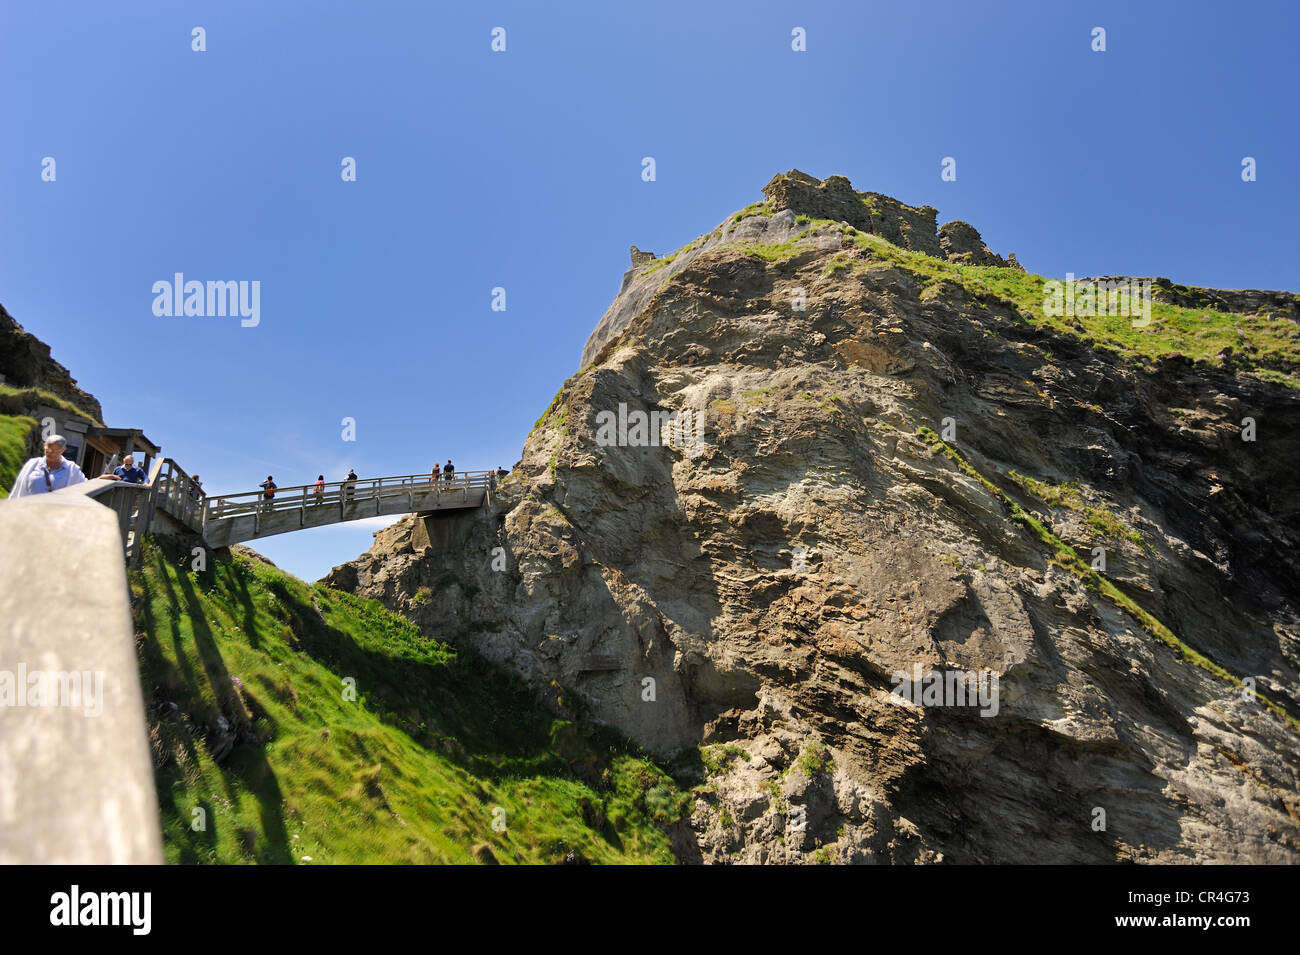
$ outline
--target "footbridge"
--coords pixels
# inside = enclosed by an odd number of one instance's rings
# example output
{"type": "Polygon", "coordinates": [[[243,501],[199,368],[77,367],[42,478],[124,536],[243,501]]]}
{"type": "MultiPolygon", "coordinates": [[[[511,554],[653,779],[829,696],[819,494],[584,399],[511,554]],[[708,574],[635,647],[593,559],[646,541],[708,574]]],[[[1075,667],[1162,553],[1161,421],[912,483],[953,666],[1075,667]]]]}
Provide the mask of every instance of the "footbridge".
{"type": "Polygon", "coordinates": [[[156,460],[144,486],[99,478],[53,493],[60,496],[74,494],[95,499],[116,513],[128,564],[139,558],[139,544],[144,534],[190,532],[199,535],[208,546],[215,548],[301,530],[383,516],[479,508],[489,501],[498,479],[495,471],[456,472],[450,479],[446,475],[410,474],[276,488],[271,496],[260,490],[210,496],[171,458],[156,460]]]}
{"type": "Polygon", "coordinates": [[[156,509],[196,533],[212,548],[296,531],[380,516],[480,508],[496,485],[495,471],[457,472],[452,477],[411,474],[278,488],[269,497],[261,490],[206,497],[188,476],[168,458],[159,476],[156,493],[156,509]]]}

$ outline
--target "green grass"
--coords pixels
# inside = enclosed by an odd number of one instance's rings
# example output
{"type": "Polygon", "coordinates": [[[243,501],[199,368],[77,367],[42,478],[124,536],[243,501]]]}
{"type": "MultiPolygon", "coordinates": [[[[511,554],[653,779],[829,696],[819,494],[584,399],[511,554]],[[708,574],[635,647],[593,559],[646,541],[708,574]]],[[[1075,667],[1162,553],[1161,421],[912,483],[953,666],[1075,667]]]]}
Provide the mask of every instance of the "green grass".
{"type": "Polygon", "coordinates": [[[1131,529],[1110,511],[1090,505],[1084,500],[1082,491],[1076,483],[1071,482],[1055,485],[1022,475],[1012,469],[1008,476],[1026,491],[1051,506],[1064,507],[1084,514],[1086,524],[1102,535],[1114,540],[1127,540],[1141,547],[1145,547],[1145,540],[1140,534],[1131,529]]]}
{"type": "Polygon", "coordinates": [[[770,263],[781,263],[812,247],[803,244],[803,240],[815,233],[820,225],[829,224],[824,220],[808,220],[814,224],[784,242],[762,243],[745,242],[738,244],[738,248],[746,254],[770,263]]]}
{"type": "MultiPolygon", "coordinates": [[[[1240,689],[1245,687],[1241,679],[1187,644],[1112,582],[1097,572],[1068,545],[1057,537],[1039,521],[1014,502],[999,488],[969,463],[961,453],[944,441],[931,429],[922,425],[916,432],[932,449],[946,457],[963,473],[977,481],[1004,505],[1013,521],[1027,528],[1052,551],[1051,561],[1079,577],[1090,590],[1104,596],[1134,619],[1146,631],[1173,650],[1177,656],[1227,681],[1240,689]]],[[[1257,691],[1251,691],[1258,700],[1293,729],[1300,731],[1300,721],[1277,703],[1257,691]]]]}
{"type": "Polygon", "coordinates": [[[678,251],[666,256],[654,260],[644,266],[641,273],[637,278],[644,278],[658,271],[669,264],[676,259],[678,255],[682,250],[678,251]]]}
{"type": "MultiPolygon", "coordinates": [[[[243,558],[209,561],[207,573],[192,574],[188,552],[160,539],[147,541],[142,569],[131,573],[142,681],[149,709],[166,856],[172,863],[318,863],[468,863],[484,845],[503,863],[550,863],[572,851],[596,863],[673,861],[664,827],[689,811],[689,799],[659,766],[619,738],[582,720],[561,720],[540,708],[524,685],[473,653],[425,638],[410,621],[369,600],[298,580],[266,564],[243,558]],[[221,718],[238,729],[240,740],[227,754],[219,750],[221,718]],[[207,810],[206,832],[190,827],[196,806],[207,810]],[[493,809],[504,809],[505,830],[493,830],[493,809]],[[355,679],[356,700],[344,699],[345,677],[355,679]]],[[[581,713],[580,700],[562,692],[570,712],[581,713]]]]}
{"type": "Polygon", "coordinates": [[[748,752],[737,744],[715,744],[698,748],[700,757],[707,776],[713,776],[725,773],[736,759],[742,759],[747,762],[749,758],[748,752]]]}
{"type": "MultiPolygon", "coordinates": [[[[838,254],[823,266],[823,274],[829,276],[850,267],[857,273],[891,266],[910,272],[920,280],[922,299],[949,301],[944,291],[962,290],[974,307],[1007,306],[1024,322],[1083,340],[1096,348],[1113,351],[1142,364],[1173,354],[1182,354],[1196,361],[1217,362],[1218,354],[1230,348],[1239,366],[1263,379],[1300,389],[1300,325],[1290,319],[1226,313],[1207,308],[1185,308],[1152,300],[1150,326],[1134,328],[1131,316],[1111,315],[1053,316],[1044,311],[1046,277],[1013,269],[955,263],[897,246],[883,238],[825,219],[808,219],[809,228],[785,243],[741,243],[741,250],[770,264],[787,261],[800,251],[799,242],[819,227],[831,227],[849,236],[868,259],[851,264],[838,254]]],[[[737,220],[758,213],[756,204],[737,214],[737,220]]]]}
{"type": "Polygon", "coordinates": [[[801,752],[795,763],[795,767],[811,779],[822,773],[833,771],[833,761],[826,747],[821,742],[812,742],[801,752]]]}
{"type": "Polygon", "coordinates": [[[49,405],[78,416],[102,428],[104,423],[73,403],[47,390],[33,387],[20,387],[0,383],[0,413],[16,414],[29,410],[39,404],[49,405]]]}
{"type": "Polygon", "coordinates": [[[545,412],[535,423],[529,434],[529,437],[540,428],[545,425],[550,416],[556,409],[559,405],[565,388],[569,382],[567,380],[557,392],[555,396],[545,412]]]}
{"type": "Polygon", "coordinates": [[[795,237],[784,242],[774,243],[756,243],[748,242],[739,244],[740,250],[752,257],[771,263],[778,263],[788,260],[803,250],[799,246],[800,237],[795,237]]]}
{"type": "Polygon", "coordinates": [[[35,419],[25,416],[0,415],[0,499],[6,499],[19,470],[28,458],[28,442],[31,434],[40,427],[35,419]]]}
{"type": "Polygon", "coordinates": [[[1175,352],[1199,361],[1211,361],[1229,346],[1247,369],[1266,379],[1300,389],[1300,327],[1293,320],[1217,312],[1210,309],[1190,309],[1152,301],[1150,326],[1134,329],[1131,318],[1119,315],[1050,316],[1044,310],[1046,278],[1009,268],[962,265],[901,248],[877,236],[854,231],[853,242],[869,256],[870,262],[857,265],[858,270],[883,265],[902,268],[922,279],[923,288],[946,281],[959,286],[972,296],[1011,306],[1023,321],[1089,342],[1096,346],[1148,362],[1175,352]]]}
{"type": "Polygon", "coordinates": [[[767,200],[752,203],[734,214],[731,219],[732,225],[737,224],[744,219],[753,216],[771,217],[773,214],[770,204],[767,200]]]}
{"type": "MultiPolygon", "coordinates": [[[[564,408],[560,413],[555,416],[555,424],[559,429],[562,436],[568,434],[568,409],[564,408]]],[[[550,457],[548,466],[550,475],[554,477],[558,461],[558,455],[563,443],[562,441],[557,441],[550,457]]]]}
{"type": "Polygon", "coordinates": [[[652,274],[672,262],[681,255],[688,251],[703,245],[711,238],[716,237],[716,233],[700,236],[668,255],[648,263],[637,278],[643,278],[652,274]]]}

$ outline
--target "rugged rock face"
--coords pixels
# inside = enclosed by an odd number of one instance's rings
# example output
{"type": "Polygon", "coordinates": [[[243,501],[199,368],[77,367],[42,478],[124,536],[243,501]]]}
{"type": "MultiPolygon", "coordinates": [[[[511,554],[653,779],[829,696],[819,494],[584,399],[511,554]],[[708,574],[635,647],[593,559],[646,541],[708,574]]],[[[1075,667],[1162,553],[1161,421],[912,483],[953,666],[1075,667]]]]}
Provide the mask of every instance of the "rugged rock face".
{"type": "MultiPolygon", "coordinates": [[[[953,221],[936,230],[937,210],[930,206],[912,207],[876,192],[856,193],[847,177],[832,176],[823,181],[796,170],[775,177],[763,188],[767,201],[739,212],[708,234],[658,262],[671,265],[667,272],[641,268],[655,261],[655,257],[632,246],[633,267],[626,272],[618,295],[589,338],[581,356],[581,368],[589,365],[603,346],[625,329],[667,277],[689,266],[695,259],[724,246],[788,242],[804,230],[804,222],[811,218],[843,223],[865,234],[877,235],[899,247],[932,256],[980,265],[1009,264],[986,248],[977,230],[965,222],[953,221]]],[[[821,241],[814,236],[812,242],[821,248],[838,248],[838,240],[821,241]]]]}
{"type": "Polygon", "coordinates": [[[1001,257],[991,252],[985,245],[978,231],[970,224],[960,221],[952,221],[939,228],[939,238],[940,246],[946,258],[953,261],[959,261],[981,266],[1006,267],[1009,263],[1001,257]]]}
{"type": "MultiPolygon", "coordinates": [[[[634,268],[583,352],[583,370],[567,381],[488,508],[468,516],[411,517],[378,534],[371,550],[327,579],[405,612],[432,636],[470,643],[555,698],[556,687],[576,688],[594,714],[663,757],[703,747],[694,814],[677,847],[683,860],[714,862],[1300,862],[1300,657],[1297,391],[1235,366],[1176,356],[1145,362],[1033,322],[1009,299],[934,276],[862,238],[863,231],[943,261],[996,268],[989,282],[1015,279],[964,222],[936,232],[933,213],[794,172],[768,185],[766,207],[740,214],[678,253],[634,268]],[[970,674],[988,694],[954,700],[957,677],[970,674]],[[658,436],[637,413],[678,413],[658,436]],[[893,694],[920,676],[915,703],[893,694]]],[[[1294,323],[1287,293],[1216,294],[1216,307],[1261,304],[1294,323]]]]}
{"type": "Polygon", "coordinates": [[[99,401],[79,387],[66,367],[52,359],[49,346],[24,330],[0,304],[0,374],[8,384],[18,387],[35,387],[47,390],[102,420],[102,410],[99,401]]]}

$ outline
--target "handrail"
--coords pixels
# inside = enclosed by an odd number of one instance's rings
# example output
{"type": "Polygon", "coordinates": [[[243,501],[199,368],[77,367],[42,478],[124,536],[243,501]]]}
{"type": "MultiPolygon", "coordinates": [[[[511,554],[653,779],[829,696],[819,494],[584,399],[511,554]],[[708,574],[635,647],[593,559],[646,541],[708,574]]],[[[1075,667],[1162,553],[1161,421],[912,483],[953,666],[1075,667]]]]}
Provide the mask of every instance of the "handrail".
{"type": "Polygon", "coordinates": [[[161,506],[164,511],[193,530],[198,530],[202,527],[201,489],[174,459],[168,457],[163,461],[166,471],[160,475],[158,481],[159,491],[155,496],[156,506],[161,506]]]}
{"type": "Polygon", "coordinates": [[[114,479],[99,477],[95,477],[56,490],[50,493],[57,493],[69,495],[78,494],[93,498],[97,498],[107,493],[120,488],[133,488],[141,490],[146,489],[144,485],[121,481],[114,479]]]}
{"type": "MultiPolygon", "coordinates": [[[[366,487],[372,489],[378,481],[381,487],[391,487],[390,482],[398,482],[403,488],[408,480],[417,486],[424,485],[486,487],[493,483],[496,472],[489,470],[479,471],[456,471],[450,481],[441,472],[436,479],[428,472],[416,474],[399,475],[370,478],[359,478],[355,481],[324,482],[323,488],[327,493],[331,489],[340,489],[350,486],[355,488],[366,487]]],[[[237,492],[221,495],[204,495],[207,501],[218,502],[243,497],[264,498],[264,490],[237,492]]],[[[279,500],[280,496],[293,492],[306,490],[313,495],[316,484],[277,486],[274,499],[279,500]]]]}
{"type": "Polygon", "coordinates": [[[459,495],[461,505],[468,505],[470,490],[481,490],[487,495],[498,481],[497,471],[455,471],[449,480],[442,472],[436,478],[428,473],[386,476],[322,483],[319,494],[315,484],[277,487],[273,497],[267,498],[264,489],[204,497],[196,523],[205,538],[216,522],[252,517],[255,535],[259,534],[265,518],[295,511],[299,514],[299,526],[308,527],[309,517],[328,505],[339,510],[339,521],[346,520],[345,510],[365,502],[373,503],[376,515],[383,513],[385,505],[401,500],[410,511],[418,510],[417,495],[422,498],[421,504],[427,506],[430,494],[435,497],[434,508],[453,504],[459,495]]]}
{"type": "Polygon", "coordinates": [[[169,465],[169,473],[174,472],[180,476],[185,483],[193,484],[193,480],[191,476],[173,459],[169,457],[164,459],[164,463],[169,465]]]}
{"type": "Polygon", "coordinates": [[[57,490],[51,493],[67,496],[82,496],[93,499],[116,513],[125,557],[129,564],[136,564],[140,555],[140,540],[149,528],[156,486],[134,483],[101,477],[90,479],[57,490]]]}

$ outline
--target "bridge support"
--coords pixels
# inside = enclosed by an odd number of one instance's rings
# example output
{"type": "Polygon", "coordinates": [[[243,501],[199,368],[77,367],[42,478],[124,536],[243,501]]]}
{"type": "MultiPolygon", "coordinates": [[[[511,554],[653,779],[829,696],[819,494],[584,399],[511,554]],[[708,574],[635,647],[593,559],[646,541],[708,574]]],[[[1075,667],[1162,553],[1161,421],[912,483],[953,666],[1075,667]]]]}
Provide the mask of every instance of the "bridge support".
{"type": "MultiPolygon", "coordinates": [[[[475,510],[444,510],[417,514],[412,531],[411,543],[416,552],[425,547],[431,547],[438,552],[451,552],[460,550],[468,538],[479,512],[475,510]]],[[[484,555],[485,562],[489,559],[489,555],[484,555]]]]}

